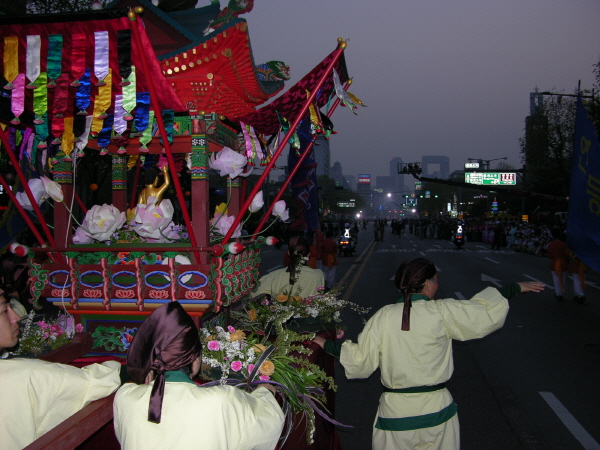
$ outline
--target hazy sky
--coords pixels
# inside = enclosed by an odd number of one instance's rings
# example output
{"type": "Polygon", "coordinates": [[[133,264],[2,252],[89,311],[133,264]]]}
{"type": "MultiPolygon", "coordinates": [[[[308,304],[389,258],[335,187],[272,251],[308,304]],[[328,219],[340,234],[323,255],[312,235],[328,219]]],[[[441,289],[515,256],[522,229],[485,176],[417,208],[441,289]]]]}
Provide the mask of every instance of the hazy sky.
{"type": "Polygon", "coordinates": [[[336,47],[338,36],[349,40],[345,53],[349,74],[354,80],[350,90],[369,107],[359,109],[356,117],[346,108],[338,108],[332,117],[337,133],[331,140],[331,162],[340,161],[345,175],[369,173],[373,176],[389,174],[389,160],[398,155],[406,162],[420,161],[422,155],[449,155],[451,170],[461,169],[468,158],[491,159],[509,157],[507,162],[517,167],[522,166],[518,139],[524,135],[524,121],[529,112],[529,95],[537,86],[540,91],[574,91],[580,79],[583,88],[593,88],[593,65],[600,60],[600,0],[255,0],[254,10],[242,16],[247,20],[256,65],[271,60],[284,60],[291,68],[290,87],[308,72],[336,47]]]}

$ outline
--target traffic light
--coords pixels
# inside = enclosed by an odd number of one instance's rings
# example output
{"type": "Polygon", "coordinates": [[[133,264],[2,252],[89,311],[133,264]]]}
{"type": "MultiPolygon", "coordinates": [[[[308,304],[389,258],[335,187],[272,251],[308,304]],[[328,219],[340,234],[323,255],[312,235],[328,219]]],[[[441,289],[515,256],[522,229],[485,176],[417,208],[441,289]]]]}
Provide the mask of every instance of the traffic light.
{"type": "Polygon", "coordinates": [[[421,164],[419,162],[416,162],[412,163],[399,163],[398,172],[400,174],[421,174],[422,172],[421,164]]]}

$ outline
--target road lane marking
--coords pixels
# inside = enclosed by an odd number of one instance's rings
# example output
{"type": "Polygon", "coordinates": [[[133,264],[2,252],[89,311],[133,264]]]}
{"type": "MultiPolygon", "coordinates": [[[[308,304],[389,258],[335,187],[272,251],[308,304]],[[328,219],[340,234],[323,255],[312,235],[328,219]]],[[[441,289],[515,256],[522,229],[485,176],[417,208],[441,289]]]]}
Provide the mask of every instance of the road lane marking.
{"type": "Polygon", "coordinates": [[[436,264],[435,267],[437,272],[441,272],[441,270],[436,264]]]}
{"type": "Polygon", "coordinates": [[[582,445],[585,450],[600,450],[600,445],[585,429],[556,397],[553,393],[549,392],[538,392],[544,399],[563,423],[573,435],[582,445]]]}
{"type": "Polygon", "coordinates": [[[545,287],[549,288],[554,289],[554,287],[545,283],[542,281],[526,274],[524,274],[522,275],[534,281],[540,282],[540,283],[544,284],[545,287]]]}
{"type": "MultiPolygon", "coordinates": [[[[374,244],[370,250],[368,255],[364,259],[364,260],[360,266],[345,292],[342,299],[348,301],[355,286],[358,281],[363,270],[371,256],[375,247],[374,244]]],[[[364,250],[366,251],[368,249],[368,248],[364,250]]]]}
{"type": "Polygon", "coordinates": [[[283,265],[279,265],[277,266],[276,266],[272,268],[267,270],[266,273],[269,273],[275,270],[283,267],[283,265]]]}
{"type": "Polygon", "coordinates": [[[499,280],[492,277],[484,274],[482,272],[481,276],[481,280],[484,282],[490,282],[497,286],[497,287],[501,287],[502,285],[499,280]]]}
{"type": "Polygon", "coordinates": [[[499,264],[499,262],[487,257],[484,258],[494,263],[499,264]]]}
{"type": "Polygon", "coordinates": [[[465,300],[465,297],[461,294],[463,293],[457,292],[455,292],[455,295],[457,299],[461,300],[465,300]]]}

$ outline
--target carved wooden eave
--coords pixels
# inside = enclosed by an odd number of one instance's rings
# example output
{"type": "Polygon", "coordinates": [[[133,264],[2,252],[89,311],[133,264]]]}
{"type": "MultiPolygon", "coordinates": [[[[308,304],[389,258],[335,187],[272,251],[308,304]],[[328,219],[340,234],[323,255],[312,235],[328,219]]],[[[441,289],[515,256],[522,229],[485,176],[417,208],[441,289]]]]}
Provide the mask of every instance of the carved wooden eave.
{"type": "Polygon", "coordinates": [[[275,95],[284,87],[283,82],[262,83],[257,77],[246,21],[242,19],[235,19],[205,37],[203,41],[159,58],[164,75],[169,79],[176,93],[186,107],[197,111],[212,112],[229,117],[238,117],[249,113],[275,95]]]}

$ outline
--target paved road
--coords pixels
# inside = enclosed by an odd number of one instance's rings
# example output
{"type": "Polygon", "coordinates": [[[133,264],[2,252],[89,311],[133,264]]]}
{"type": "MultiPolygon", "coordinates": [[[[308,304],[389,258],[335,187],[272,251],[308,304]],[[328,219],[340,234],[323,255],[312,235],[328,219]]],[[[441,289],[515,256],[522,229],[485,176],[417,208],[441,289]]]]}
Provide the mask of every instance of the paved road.
{"type": "MultiPolygon", "coordinates": [[[[520,294],[511,301],[511,309],[504,327],[486,338],[474,341],[454,343],[455,373],[448,385],[459,407],[462,450],[501,450],[512,449],[535,450],[600,450],[600,275],[593,273],[588,276],[587,302],[582,306],[571,301],[557,302],[550,287],[540,294],[520,294]]],[[[345,298],[362,305],[372,307],[371,314],[384,305],[394,301],[399,296],[392,279],[402,260],[425,256],[436,263],[441,284],[436,298],[467,298],[484,288],[509,282],[535,279],[551,285],[551,278],[547,259],[506,250],[490,250],[489,245],[469,242],[459,251],[450,242],[430,239],[421,240],[411,235],[399,237],[387,233],[383,242],[373,242],[371,230],[359,234],[358,252],[352,257],[339,257],[337,280],[345,286],[345,298]]],[[[344,450],[363,450],[371,448],[371,429],[381,389],[378,372],[366,380],[347,380],[338,364],[336,379],[339,386],[336,398],[336,420],[356,427],[351,431],[339,431],[344,450]]],[[[265,272],[282,263],[284,249],[265,251],[260,269],[265,272]]],[[[343,319],[347,326],[346,337],[355,340],[363,325],[353,312],[344,312],[343,319]]]]}

